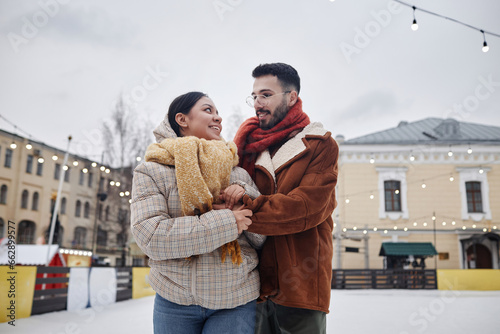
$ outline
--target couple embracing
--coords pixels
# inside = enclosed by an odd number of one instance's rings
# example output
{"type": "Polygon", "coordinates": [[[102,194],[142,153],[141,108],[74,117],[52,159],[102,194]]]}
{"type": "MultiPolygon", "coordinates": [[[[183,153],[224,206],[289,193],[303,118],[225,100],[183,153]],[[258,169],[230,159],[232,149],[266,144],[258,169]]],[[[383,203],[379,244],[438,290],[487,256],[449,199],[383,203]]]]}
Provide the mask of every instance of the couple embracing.
{"type": "Polygon", "coordinates": [[[246,102],[255,109],[255,115],[242,123],[232,143],[221,139],[222,120],[214,103],[206,94],[191,91],[174,99],[165,118],[154,131],[157,142],[148,147],[144,161],[134,171],[131,211],[132,232],[138,245],[149,258],[150,272],[149,281],[156,293],[154,306],[153,323],[155,333],[326,333],[326,314],[329,308],[332,270],[332,214],[336,204],[335,193],[338,171],[338,145],[320,123],[311,123],[302,106],[299,75],[293,67],[284,63],[261,64],[253,70],[254,86],[246,102]]]}

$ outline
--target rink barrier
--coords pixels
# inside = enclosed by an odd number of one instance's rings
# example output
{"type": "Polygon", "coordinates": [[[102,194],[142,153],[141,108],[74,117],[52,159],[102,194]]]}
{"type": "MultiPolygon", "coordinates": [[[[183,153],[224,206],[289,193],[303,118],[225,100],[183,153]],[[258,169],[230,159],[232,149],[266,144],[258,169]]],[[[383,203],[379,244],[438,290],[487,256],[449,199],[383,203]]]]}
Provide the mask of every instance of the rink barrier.
{"type": "Polygon", "coordinates": [[[148,282],[149,267],[73,267],[17,266],[13,269],[3,265],[0,268],[0,309],[6,310],[10,307],[15,309],[8,312],[0,312],[0,323],[7,322],[13,319],[25,318],[34,315],[63,310],[76,311],[94,307],[101,307],[107,304],[155,294],[148,282]],[[141,287],[134,295],[134,287],[141,287]]]}
{"type": "Polygon", "coordinates": [[[331,288],[334,289],[437,289],[436,270],[394,270],[372,269],[347,269],[343,270],[333,270],[331,288]]]}

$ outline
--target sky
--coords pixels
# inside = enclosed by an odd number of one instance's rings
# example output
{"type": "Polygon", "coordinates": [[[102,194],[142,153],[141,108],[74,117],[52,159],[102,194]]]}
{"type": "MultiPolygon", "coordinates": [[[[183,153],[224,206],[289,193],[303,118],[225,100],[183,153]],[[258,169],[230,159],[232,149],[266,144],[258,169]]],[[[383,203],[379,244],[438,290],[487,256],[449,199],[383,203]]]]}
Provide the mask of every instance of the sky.
{"type": "Polygon", "coordinates": [[[500,126],[500,38],[486,34],[489,52],[482,52],[483,37],[480,32],[418,10],[422,8],[500,35],[500,2],[493,0],[440,1],[416,0],[406,2],[417,7],[415,14],[420,28],[416,32],[409,29],[413,19],[412,8],[385,0],[321,0],[299,1],[228,0],[142,1],[108,0],[0,0],[0,128],[60,149],[66,148],[68,135],[72,136],[70,152],[92,159],[99,157],[102,123],[109,120],[117,99],[122,95],[141,120],[150,122],[152,128],[162,120],[171,101],[180,94],[196,90],[205,92],[212,98],[223,119],[225,139],[232,139],[238,122],[254,115],[254,110],[244,103],[253,86],[252,70],[261,63],[284,62],[296,68],[301,78],[303,108],[313,121],[321,122],[334,136],[341,135],[348,139],[394,127],[401,121],[416,121],[429,117],[454,118],[460,121],[500,126]]]}
{"type": "MultiPolygon", "coordinates": [[[[327,316],[327,333],[373,334],[439,334],[444,333],[465,334],[476,333],[489,334],[498,333],[500,304],[500,291],[416,290],[332,290],[330,312],[327,316]]],[[[152,319],[154,296],[143,297],[143,298],[128,300],[75,312],[62,311],[46,313],[16,320],[15,327],[0,322],[0,329],[3,333],[21,334],[38,333],[42,327],[46,333],[107,333],[111,332],[124,334],[153,333],[152,319]],[[124,322],[123,319],[132,319],[124,322]]]]}

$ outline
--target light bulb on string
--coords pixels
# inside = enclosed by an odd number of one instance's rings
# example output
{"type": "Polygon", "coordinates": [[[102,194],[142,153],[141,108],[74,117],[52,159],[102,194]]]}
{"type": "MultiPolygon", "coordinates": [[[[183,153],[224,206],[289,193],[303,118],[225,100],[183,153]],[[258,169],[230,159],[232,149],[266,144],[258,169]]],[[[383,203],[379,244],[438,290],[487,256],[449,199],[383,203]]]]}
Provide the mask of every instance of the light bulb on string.
{"type": "Polygon", "coordinates": [[[29,141],[26,145],[26,149],[31,150],[33,146],[32,145],[29,141]]]}
{"type": "Polygon", "coordinates": [[[97,163],[95,162],[94,162],[90,165],[95,168],[96,166],[97,168],[97,163]]]}
{"type": "Polygon", "coordinates": [[[482,174],[484,173],[484,171],[482,167],[479,168],[479,173],[482,174]]]}
{"type": "Polygon", "coordinates": [[[465,225],[461,227],[463,228],[461,229],[466,230],[466,226],[465,225]]]}
{"type": "Polygon", "coordinates": [[[476,224],[474,224],[473,223],[472,228],[476,228],[476,224]]]}
{"type": "Polygon", "coordinates": [[[485,53],[489,51],[489,46],[488,46],[485,38],[485,34],[483,30],[480,30],[483,35],[483,44],[482,51],[485,53]]]}
{"type": "Polygon", "coordinates": [[[37,161],[39,161],[37,162],[41,164],[44,163],[44,158],[40,156],[37,161]]]}
{"type": "Polygon", "coordinates": [[[416,7],[414,6],[412,6],[413,10],[413,22],[411,26],[411,29],[414,31],[418,30],[418,25],[415,17],[415,13],[416,7]]]}
{"type": "Polygon", "coordinates": [[[408,231],[408,227],[405,227],[404,230],[405,232],[408,231]]]}
{"type": "Polygon", "coordinates": [[[370,199],[374,199],[374,195],[372,194],[370,194],[370,199]]]}
{"type": "Polygon", "coordinates": [[[455,224],[456,226],[456,222],[453,220],[451,224],[454,226],[455,224]]]}
{"type": "Polygon", "coordinates": [[[354,225],[353,230],[356,231],[357,229],[356,225],[355,227],[354,225]]]}
{"type": "Polygon", "coordinates": [[[449,177],[450,182],[453,182],[454,180],[453,174],[450,174],[450,179],[449,177]]]}
{"type": "Polygon", "coordinates": [[[496,230],[497,228],[497,226],[493,226],[493,229],[496,230]]]}
{"type": "Polygon", "coordinates": [[[345,201],[346,205],[347,204],[350,202],[349,198],[346,198],[345,201]]]}
{"type": "Polygon", "coordinates": [[[52,157],[52,158],[53,161],[57,161],[58,159],[58,157],[55,153],[52,157]]]}
{"type": "Polygon", "coordinates": [[[427,225],[426,221],[425,223],[424,221],[423,226],[426,227],[427,225]]]}
{"type": "Polygon", "coordinates": [[[11,150],[12,149],[16,149],[17,147],[17,145],[13,140],[11,144],[10,145],[11,150]]]}
{"type": "Polygon", "coordinates": [[[413,226],[417,226],[417,222],[415,222],[414,221],[413,226]]]}
{"type": "Polygon", "coordinates": [[[415,155],[414,157],[413,153],[410,153],[410,158],[409,156],[410,161],[414,161],[415,159],[415,155]]]}
{"type": "Polygon", "coordinates": [[[452,153],[451,144],[450,146],[450,150],[449,148],[448,156],[451,157],[453,156],[453,151],[452,153]]]}
{"type": "Polygon", "coordinates": [[[375,161],[375,160],[372,154],[369,161],[372,165],[374,163],[375,161]]]}
{"type": "Polygon", "coordinates": [[[467,148],[467,153],[470,154],[472,154],[472,147],[471,149],[470,144],[468,150],[467,148]]]}
{"type": "Polygon", "coordinates": [[[424,190],[426,187],[426,185],[424,181],[423,181],[421,186],[424,190]]]}
{"type": "Polygon", "coordinates": [[[376,232],[378,229],[377,227],[374,227],[373,230],[374,231],[376,232]]]}

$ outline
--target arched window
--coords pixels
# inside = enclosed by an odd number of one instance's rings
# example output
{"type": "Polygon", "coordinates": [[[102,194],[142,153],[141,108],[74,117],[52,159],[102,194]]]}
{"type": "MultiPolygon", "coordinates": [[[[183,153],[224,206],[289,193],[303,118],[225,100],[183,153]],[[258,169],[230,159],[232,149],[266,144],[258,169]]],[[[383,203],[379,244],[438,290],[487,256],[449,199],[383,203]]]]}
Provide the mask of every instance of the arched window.
{"type": "Polygon", "coordinates": [[[74,239],[73,243],[75,247],[85,248],[86,240],[87,229],[83,227],[76,227],[74,231],[74,239]]]}
{"type": "Polygon", "coordinates": [[[75,217],[80,217],[81,215],[81,201],[79,200],[77,200],[76,204],[75,213],[75,217]]]}
{"type": "Polygon", "coordinates": [[[4,236],[4,221],[1,217],[0,219],[0,238],[1,240],[4,236]]]}
{"type": "Polygon", "coordinates": [[[84,218],[89,218],[90,206],[89,202],[85,202],[84,209],[84,218]]]}
{"type": "Polygon", "coordinates": [[[27,209],[28,207],[28,202],[29,192],[26,190],[25,189],[22,193],[21,204],[21,208],[23,209],[27,209]]]}
{"type": "Polygon", "coordinates": [[[39,196],[38,192],[34,192],[33,194],[32,201],[32,210],[37,211],[38,209],[39,196]]]}
{"type": "Polygon", "coordinates": [[[18,226],[18,230],[17,243],[20,244],[34,244],[35,228],[36,227],[34,222],[25,220],[20,222],[18,226]]]}
{"type": "Polygon", "coordinates": [[[62,214],[66,214],[66,209],[67,201],[65,197],[63,197],[61,201],[61,205],[60,212],[62,214]]]}
{"type": "Polygon", "coordinates": [[[0,204],[6,204],[7,200],[7,193],[8,189],[7,185],[2,185],[0,191],[0,204]]]}

